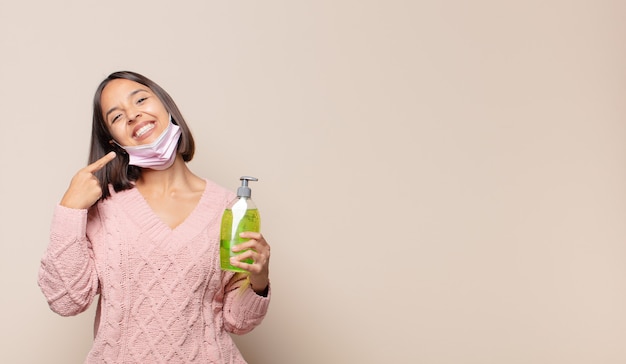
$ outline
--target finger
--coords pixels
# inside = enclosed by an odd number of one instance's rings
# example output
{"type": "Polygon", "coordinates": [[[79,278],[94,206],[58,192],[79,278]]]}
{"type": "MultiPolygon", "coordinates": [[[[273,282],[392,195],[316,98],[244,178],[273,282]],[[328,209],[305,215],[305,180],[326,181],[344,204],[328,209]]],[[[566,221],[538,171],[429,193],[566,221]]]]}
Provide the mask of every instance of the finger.
{"type": "MultiPolygon", "coordinates": [[[[240,253],[235,255],[236,260],[240,261],[244,261],[248,259],[252,261],[252,262],[256,261],[255,256],[255,255],[259,255],[254,251],[249,249],[245,250],[240,253]]],[[[237,252],[236,252],[233,250],[235,253],[239,253],[237,252]]]]}
{"type": "Polygon", "coordinates": [[[238,235],[243,239],[246,239],[243,244],[246,244],[247,247],[252,247],[253,245],[256,249],[261,248],[269,248],[269,245],[262,235],[262,234],[254,232],[243,232],[238,235]]]}
{"type": "Polygon", "coordinates": [[[254,263],[250,263],[242,261],[244,258],[239,255],[230,258],[230,264],[238,268],[245,269],[243,270],[249,271],[250,266],[254,263]]]}
{"type": "Polygon", "coordinates": [[[251,239],[244,242],[232,246],[232,252],[241,252],[249,250],[261,253],[262,252],[267,252],[269,255],[269,246],[260,242],[259,240],[251,239]]]}
{"type": "Polygon", "coordinates": [[[254,261],[250,263],[249,262],[245,262],[243,257],[239,256],[235,257],[231,257],[230,260],[230,264],[236,267],[244,270],[251,273],[258,273],[262,270],[260,264],[254,261]]]}
{"type": "Polygon", "coordinates": [[[231,263],[235,262],[238,264],[232,264],[248,271],[257,273],[267,269],[267,266],[269,262],[269,255],[267,255],[257,252],[250,250],[248,250],[231,258],[231,263]]]}
{"type": "Polygon", "coordinates": [[[257,232],[245,231],[246,232],[242,232],[238,235],[242,238],[245,238],[259,240],[259,241],[263,239],[263,238],[262,234],[257,232]]]}
{"type": "Polygon", "coordinates": [[[91,164],[86,167],[87,171],[92,173],[97,171],[101,169],[114,159],[115,159],[116,155],[115,151],[111,151],[103,157],[91,164]]]}

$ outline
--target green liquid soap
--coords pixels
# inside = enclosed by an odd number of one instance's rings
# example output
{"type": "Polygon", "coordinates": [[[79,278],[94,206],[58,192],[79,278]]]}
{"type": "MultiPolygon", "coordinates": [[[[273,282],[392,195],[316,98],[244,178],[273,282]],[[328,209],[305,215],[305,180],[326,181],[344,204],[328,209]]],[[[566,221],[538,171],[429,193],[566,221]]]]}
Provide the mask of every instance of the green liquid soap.
{"type": "MultiPolygon", "coordinates": [[[[260,215],[258,209],[241,209],[236,205],[231,209],[226,209],[223,214],[221,223],[220,242],[220,259],[221,269],[231,271],[248,273],[244,270],[230,265],[230,258],[244,252],[239,252],[235,253],[231,250],[233,246],[249,240],[239,237],[239,233],[247,231],[260,232],[260,215]]],[[[253,259],[246,259],[242,261],[251,264],[253,259]]]]}

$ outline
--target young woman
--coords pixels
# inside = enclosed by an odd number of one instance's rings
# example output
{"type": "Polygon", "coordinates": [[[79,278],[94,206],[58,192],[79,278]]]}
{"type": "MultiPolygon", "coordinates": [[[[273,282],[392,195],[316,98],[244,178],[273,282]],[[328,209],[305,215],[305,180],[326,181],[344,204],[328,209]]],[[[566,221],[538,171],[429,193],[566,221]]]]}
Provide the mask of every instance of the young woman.
{"type": "Polygon", "coordinates": [[[269,273],[270,247],[261,234],[250,232],[241,235],[250,240],[232,249],[241,253],[231,260],[232,265],[246,270],[250,274],[236,274],[220,270],[219,253],[219,229],[222,213],[234,193],[192,173],[187,164],[194,155],[194,140],[177,106],[164,89],[144,76],[131,72],[117,72],[108,76],[95,92],[89,165],[77,172],[53,215],[50,242],[41,262],[39,284],[52,310],[64,317],[84,312],[98,296],[94,342],[85,363],[246,363],[228,333],[244,334],[260,324],[266,314],[270,300],[269,273]],[[251,264],[244,263],[244,259],[253,259],[251,264]]]}

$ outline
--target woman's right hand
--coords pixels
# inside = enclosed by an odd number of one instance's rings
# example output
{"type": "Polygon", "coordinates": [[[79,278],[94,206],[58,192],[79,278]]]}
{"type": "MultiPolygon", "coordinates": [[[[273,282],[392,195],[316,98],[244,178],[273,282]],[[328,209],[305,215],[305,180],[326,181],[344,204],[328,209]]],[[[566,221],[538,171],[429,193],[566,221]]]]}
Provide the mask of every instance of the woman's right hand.
{"type": "Polygon", "coordinates": [[[116,157],[115,152],[110,152],[100,159],[80,170],[76,174],[72,179],[70,185],[64,195],[60,203],[62,206],[75,209],[87,209],[99,200],[102,195],[102,190],[99,182],[94,173],[100,170],[116,157]]]}

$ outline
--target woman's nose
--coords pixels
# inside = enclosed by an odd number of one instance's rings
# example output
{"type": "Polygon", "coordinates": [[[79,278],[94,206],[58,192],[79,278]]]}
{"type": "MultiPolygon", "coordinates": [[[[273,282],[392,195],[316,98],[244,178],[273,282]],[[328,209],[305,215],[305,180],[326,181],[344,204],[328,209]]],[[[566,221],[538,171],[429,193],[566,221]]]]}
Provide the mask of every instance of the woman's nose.
{"type": "Polygon", "coordinates": [[[131,110],[128,114],[128,122],[130,123],[136,120],[140,117],[142,116],[142,115],[141,111],[137,110],[131,110]]]}

